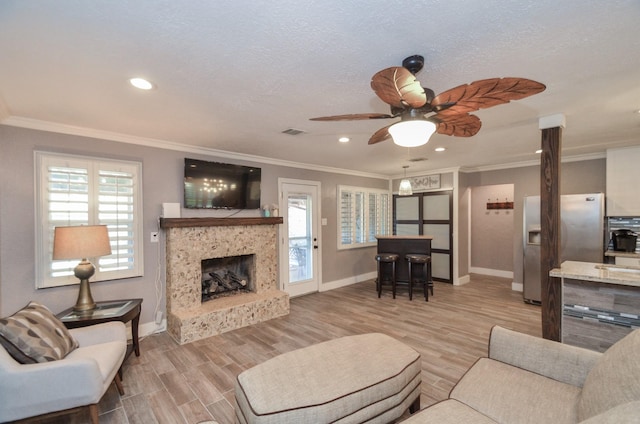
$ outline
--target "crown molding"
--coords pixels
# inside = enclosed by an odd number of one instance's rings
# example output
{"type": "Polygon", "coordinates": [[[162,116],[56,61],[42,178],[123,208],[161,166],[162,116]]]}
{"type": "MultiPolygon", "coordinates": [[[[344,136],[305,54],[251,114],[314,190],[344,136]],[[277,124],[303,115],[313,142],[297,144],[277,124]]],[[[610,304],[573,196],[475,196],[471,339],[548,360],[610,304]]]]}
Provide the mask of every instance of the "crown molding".
{"type": "Polygon", "coordinates": [[[12,116],[2,119],[2,105],[0,101],[0,122],[4,125],[43,131],[93,138],[176,151],[189,153],[210,155],[227,159],[239,160],[262,163],[277,166],[282,166],[322,172],[388,180],[389,175],[370,173],[285,160],[208,148],[189,145],[165,140],[148,138],[119,133],[51,122],[22,117],[12,116]]]}
{"type": "MultiPolygon", "coordinates": [[[[524,167],[533,166],[540,166],[540,161],[532,160],[530,161],[513,162],[509,163],[483,166],[461,168],[459,172],[468,173],[490,171],[524,167]]],[[[606,152],[599,152],[597,153],[567,156],[561,156],[561,162],[564,163],[574,162],[590,160],[606,158],[606,152]]]]}
{"type": "MultiPolygon", "coordinates": [[[[143,146],[189,153],[209,155],[222,158],[261,163],[277,166],[282,166],[322,172],[388,180],[401,179],[405,174],[391,175],[377,174],[278,159],[274,158],[239,153],[184,144],[165,140],[148,138],[112,132],[21,117],[11,116],[5,102],[0,96],[0,123],[4,125],[36,130],[93,138],[143,146]]],[[[470,173],[517,168],[541,165],[538,160],[524,161],[474,167],[459,167],[438,169],[408,173],[406,177],[412,177],[443,173],[455,172],[470,173]]],[[[606,152],[590,154],[563,156],[560,162],[572,162],[606,158],[606,152]]]]}

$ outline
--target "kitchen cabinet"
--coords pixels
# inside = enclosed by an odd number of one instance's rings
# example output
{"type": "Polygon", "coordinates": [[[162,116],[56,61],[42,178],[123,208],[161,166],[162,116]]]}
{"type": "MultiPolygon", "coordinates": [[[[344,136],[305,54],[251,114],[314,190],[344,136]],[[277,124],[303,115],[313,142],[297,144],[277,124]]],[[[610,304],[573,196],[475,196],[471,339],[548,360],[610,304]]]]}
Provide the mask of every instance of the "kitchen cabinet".
{"type": "Polygon", "coordinates": [[[623,266],[627,266],[640,267],[640,257],[636,256],[637,257],[628,257],[616,256],[615,259],[615,264],[618,265],[623,266]]]}
{"type": "Polygon", "coordinates": [[[563,307],[561,339],[563,343],[586,348],[602,352],[636,328],[640,327],[640,270],[632,269],[615,265],[572,261],[564,261],[560,268],[552,269],[549,276],[562,278],[562,301],[563,307]]]}
{"type": "Polygon", "coordinates": [[[637,183],[640,179],[640,146],[626,148],[608,149],[606,155],[606,214],[609,216],[640,216],[640,197],[637,193],[637,183]]]}

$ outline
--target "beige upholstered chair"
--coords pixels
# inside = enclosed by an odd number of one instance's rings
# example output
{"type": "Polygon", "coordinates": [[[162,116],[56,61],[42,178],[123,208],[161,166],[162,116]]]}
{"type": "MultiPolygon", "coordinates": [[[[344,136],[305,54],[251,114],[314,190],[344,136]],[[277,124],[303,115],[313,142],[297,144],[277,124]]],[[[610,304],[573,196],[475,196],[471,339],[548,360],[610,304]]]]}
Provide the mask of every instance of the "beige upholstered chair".
{"type": "Polygon", "coordinates": [[[97,404],[114,380],[121,394],[123,393],[118,373],[126,352],[126,328],[122,322],[110,322],[68,331],[80,345],[62,359],[47,362],[23,364],[16,361],[4,348],[0,347],[0,423],[84,406],[89,406],[92,423],[98,424],[98,409],[97,404]]]}

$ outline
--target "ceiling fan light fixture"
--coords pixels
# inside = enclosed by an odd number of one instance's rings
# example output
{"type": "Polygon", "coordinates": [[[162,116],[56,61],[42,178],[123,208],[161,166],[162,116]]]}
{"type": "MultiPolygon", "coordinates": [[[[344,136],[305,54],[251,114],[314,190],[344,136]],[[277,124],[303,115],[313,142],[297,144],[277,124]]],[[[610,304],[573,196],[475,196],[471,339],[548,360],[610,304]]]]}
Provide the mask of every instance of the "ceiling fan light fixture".
{"type": "Polygon", "coordinates": [[[404,147],[415,147],[423,145],[427,143],[436,130],[436,126],[433,122],[426,120],[406,120],[394,124],[388,128],[388,132],[392,137],[395,144],[404,147]]]}

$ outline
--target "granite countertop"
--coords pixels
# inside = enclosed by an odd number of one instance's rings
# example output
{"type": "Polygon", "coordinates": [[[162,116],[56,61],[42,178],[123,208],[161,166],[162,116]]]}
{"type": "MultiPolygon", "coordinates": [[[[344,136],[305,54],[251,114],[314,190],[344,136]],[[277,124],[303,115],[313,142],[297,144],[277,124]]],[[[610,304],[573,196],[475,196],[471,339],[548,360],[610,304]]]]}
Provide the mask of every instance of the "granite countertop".
{"type": "Polygon", "coordinates": [[[376,235],[376,239],[433,239],[433,237],[428,235],[376,235]]]}
{"type": "Polygon", "coordinates": [[[640,253],[632,252],[626,252],[620,251],[608,250],[604,252],[605,256],[616,257],[639,258],[640,258],[640,253]]]}
{"type": "Polygon", "coordinates": [[[568,278],[605,283],[640,287],[640,267],[616,265],[586,262],[568,261],[562,263],[561,267],[552,269],[549,274],[552,277],[557,277],[568,278]]]}

